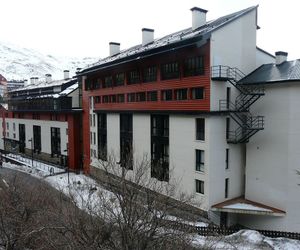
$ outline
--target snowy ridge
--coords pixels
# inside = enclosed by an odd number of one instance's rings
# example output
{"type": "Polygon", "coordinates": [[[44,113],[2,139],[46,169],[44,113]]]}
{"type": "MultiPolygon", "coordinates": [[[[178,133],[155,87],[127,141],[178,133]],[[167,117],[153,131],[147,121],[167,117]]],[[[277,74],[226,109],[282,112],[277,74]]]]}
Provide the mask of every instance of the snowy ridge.
{"type": "Polygon", "coordinates": [[[70,76],[75,74],[77,68],[81,68],[86,67],[90,64],[98,60],[97,58],[81,58],[57,57],[50,55],[45,55],[36,51],[32,49],[24,48],[5,42],[0,42],[0,73],[8,80],[19,80],[28,79],[31,77],[38,77],[44,79],[46,74],[52,74],[53,79],[63,79],[63,70],[70,70],[70,76]]]}

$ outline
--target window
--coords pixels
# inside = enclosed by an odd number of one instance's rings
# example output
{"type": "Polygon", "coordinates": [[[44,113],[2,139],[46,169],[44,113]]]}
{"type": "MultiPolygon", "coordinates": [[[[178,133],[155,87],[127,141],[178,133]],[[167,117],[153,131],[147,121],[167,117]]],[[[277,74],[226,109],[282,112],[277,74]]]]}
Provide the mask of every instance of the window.
{"type": "Polygon", "coordinates": [[[106,95],[104,96],[103,97],[103,103],[108,103],[109,101],[109,97],[110,96],[106,95]]]}
{"type": "Polygon", "coordinates": [[[143,82],[152,82],[157,80],[157,67],[155,66],[152,66],[145,68],[143,72],[143,82]]]}
{"type": "Polygon", "coordinates": [[[157,91],[150,91],[152,92],[147,92],[147,100],[150,101],[157,101],[157,91]]]}
{"type": "Polygon", "coordinates": [[[110,98],[111,103],[116,103],[116,95],[111,95],[110,98]]]}
{"type": "Polygon", "coordinates": [[[128,84],[132,84],[139,83],[140,81],[140,74],[138,70],[136,69],[137,70],[133,70],[129,72],[128,73],[128,84]]]}
{"type": "Polygon", "coordinates": [[[119,103],[123,103],[125,100],[124,94],[118,94],[117,97],[117,102],[119,103]]]}
{"type": "Polygon", "coordinates": [[[9,124],[10,123],[6,122],[6,129],[9,129],[9,124]]]}
{"type": "Polygon", "coordinates": [[[202,194],[204,194],[204,181],[198,180],[196,178],[195,182],[196,186],[196,192],[202,194]]]}
{"type": "Polygon", "coordinates": [[[137,101],[137,102],[141,102],[146,101],[146,93],[144,92],[140,92],[136,94],[137,99],[136,97],[137,101]]]}
{"type": "Polygon", "coordinates": [[[135,102],[136,100],[135,96],[136,98],[135,93],[130,93],[128,94],[127,95],[127,102],[135,102]]]}
{"type": "Polygon", "coordinates": [[[189,58],[184,61],[184,76],[193,76],[200,75],[204,74],[204,61],[202,56],[198,56],[200,57],[195,57],[189,58]]]}
{"type": "Polygon", "coordinates": [[[93,127],[95,127],[95,121],[96,123],[95,119],[96,121],[95,115],[94,113],[93,116],[93,127]]]}
{"type": "Polygon", "coordinates": [[[178,62],[170,62],[172,63],[167,63],[162,65],[161,68],[161,79],[164,80],[179,78],[180,75],[179,64],[178,62]]]}
{"type": "Polygon", "coordinates": [[[93,134],[94,133],[90,132],[90,142],[92,145],[92,141],[93,137],[92,139],[93,134]]]}
{"type": "Polygon", "coordinates": [[[163,90],[161,93],[161,98],[163,101],[167,101],[172,100],[172,90],[163,90]]]}
{"type": "Polygon", "coordinates": [[[112,87],[113,81],[113,80],[112,76],[106,76],[105,78],[104,76],[103,88],[105,88],[112,87]]]}
{"type": "Polygon", "coordinates": [[[115,80],[115,86],[120,86],[124,85],[125,78],[125,74],[123,73],[118,73],[117,75],[116,73],[115,80]]]}
{"type": "Polygon", "coordinates": [[[95,103],[101,103],[101,99],[100,96],[95,96],[95,103]]]}
{"type": "Polygon", "coordinates": [[[226,152],[225,166],[225,169],[229,169],[229,150],[227,147],[226,152]]]}
{"type": "Polygon", "coordinates": [[[151,118],[151,177],[156,178],[161,181],[169,181],[169,116],[163,115],[152,115],[151,118]]]}
{"type": "Polygon", "coordinates": [[[66,128],[66,135],[68,135],[68,128],[66,128]]]}
{"type": "Polygon", "coordinates": [[[98,114],[98,158],[103,160],[107,160],[107,118],[106,114],[102,113],[104,114],[98,114]]]}
{"type": "Polygon", "coordinates": [[[228,140],[230,137],[230,119],[228,116],[226,119],[226,139],[228,140]]]}
{"type": "Polygon", "coordinates": [[[196,171],[199,171],[204,172],[204,150],[200,150],[196,149],[196,171]]]}
{"type": "Polygon", "coordinates": [[[25,132],[25,124],[19,124],[19,152],[21,153],[25,153],[25,143],[26,145],[25,141],[26,139],[25,132]]]}
{"type": "Polygon", "coordinates": [[[33,142],[34,152],[39,153],[41,152],[41,127],[39,126],[34,125],[33,128],[33,142]]]}
{"type": "Polygon", "coordinates": [[[229,186],[229,178],[226,178],[225,181],[225,198],[228,198],[229,186]]]}
{"type": "Polygon", "coordinates": [[[95,146],[96,144],[96,133],[94,131],[93,136],[93,140],[94,138],[93,142],[95,146]]]}
{"type": "Polygon", "coordinates": [[[132,143],[133,139],[132,130],[132,114],[120,114],[120,161],[121,167],[124,167],[128,169],[133,169],[133,160],[132,143]]]}
{"type": "Polygon", "coordinates": [[[187,98],[187,89],[177,89],[176,91],[175,89],[175,94],[176,100],[186,100],[187,98]]]}
{"type": "Polygon", "coordinates": [[[60,155],[61,153],[61,145],[60,132],[60,128],[51,127],[51,154],[52,156],[56,155],[60,155]]]}
{"type": "Polygon", "coordinates": [[[17,130],[16,129],[15,123],[13,123],[13,131],[17,130]]]}
{"type": "Polygon", "coordinates": [[[196,121],[196,140],[200,140],[204,141],[205,139],[205,119],[203,118],[197,118],[196,121]]]}
{"type": "Polygon", "coordinates": [[[198,87],[200,88],[192,88],[191,91],[191,99],[204,99],[204,88],[202,87],[198,87]]]}
{"type": "Polygon", "coordinates": [[[92,113],[91,115],[90,113],[89,118],[90,128],[92,125],[92,113]]]}

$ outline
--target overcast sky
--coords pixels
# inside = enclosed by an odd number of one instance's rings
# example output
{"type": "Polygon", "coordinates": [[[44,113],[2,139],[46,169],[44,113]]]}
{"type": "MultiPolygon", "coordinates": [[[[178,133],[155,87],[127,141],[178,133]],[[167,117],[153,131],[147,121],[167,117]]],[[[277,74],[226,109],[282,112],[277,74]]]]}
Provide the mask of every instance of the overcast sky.
{"type": "Polygon", "coordinates": [[[151,28],[155,30],[154,37],[158,38],[168,34],[191,26],[191,8],[195,6],[208,10],[207,20],[211,20],[230,13],[258,4],[258,24],[261,28],[258,32],[257,45],[271,53],[280,50],[290,53],[288,59],[295,59],[300,58],[299,12],[300,2],[296,0],[275,1],[270,0],[139,0],[0,0],[0,41],[10,42],[20,46],[35,49],[45,54],[68,56],[83,56],[104,57],[108,56],[108,42],[121,42],[121,50],[141,43],[141,28],[151,28]]]}

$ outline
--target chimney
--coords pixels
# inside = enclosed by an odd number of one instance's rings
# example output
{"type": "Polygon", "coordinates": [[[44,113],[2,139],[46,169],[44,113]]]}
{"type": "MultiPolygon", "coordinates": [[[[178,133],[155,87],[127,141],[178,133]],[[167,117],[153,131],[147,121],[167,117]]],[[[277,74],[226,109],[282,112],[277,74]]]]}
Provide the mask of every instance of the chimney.
{"type": "Polygon", "coordinates": [[[35,82],[35,77],[31,77],[30,80],[30,84],[34,84],[35,82]]]}
{"type": "Polygon", "coordinates": [[[64,79],[69,79],[69,70],[65,70],[63,71],[64,75],[64,79]]]}
{"type": "Polygon", "coordinates": [[[153,42],[154,40],[154,29],[144,28],[142,30],[142,44],[143,46],[153,42]]]}
{"type": "Polygon", "coordinates": [[[112,42],[109,43],[109,48],[110,56],[113,56],[119,53],[120,51],[120,43],[112,42]]]}
{"type": "Polygon", "coordinates": [[[46,83],[48,83],[52,81],[52,75],[51,74],[47,74],[45,75],[46,81],[46,83]]]}
{"type": "Polygon", "coordinates": [[[194,7],[191,9],[192,13],[192,29],[194,30],[206,24],[206,13],[208,12],[207,10],[196,7],[194,7]]]}
{"type": "Polygon", "coordinates": [[[26,78],[24,81],[24,86],[26,86],[28,82],[28,80],[26,78]]]}
{"type": "Polygon", "coordinates": [[[275,51],[276,61],[276,65],[279,65],[287,60],[288,53],[286,52],[281,51],[277,51],[276,53],[275,51]]]}
{"type": "Polygon", "coordinates": [[[39,79],[38,77],[35,77],[35,84],[37,84],[39,79]]]}

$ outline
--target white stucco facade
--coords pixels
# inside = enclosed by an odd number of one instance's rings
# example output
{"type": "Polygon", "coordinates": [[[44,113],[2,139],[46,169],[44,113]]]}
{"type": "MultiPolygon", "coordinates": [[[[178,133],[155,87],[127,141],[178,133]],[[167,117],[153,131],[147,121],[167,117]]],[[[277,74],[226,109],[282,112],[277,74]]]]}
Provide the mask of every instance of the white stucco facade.
{"type": "Polygon", "coordinates": [[[275,230],[300,231],[300,218],[299,214],[300,200],[300,176],[295,172],[300,169],[300,152],[299,146],[300,134],[300,102],[299,98],[300,94],[300,82],[288,83],[275,84],[266,86],[266,95],[253,105],[253,112],[258,112],[265,116],[265,129],[253,137],[247,145],[246,174],[246,189],[245,198],[285,211],[286,215],[280,218],[268,217],[267,216],[253,219],[253,216],[242,216],[241,219],[245,225],[263,228],[272,228],[275,230]]]}

